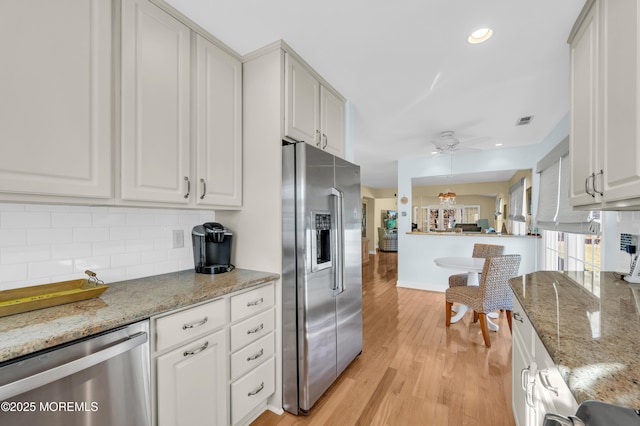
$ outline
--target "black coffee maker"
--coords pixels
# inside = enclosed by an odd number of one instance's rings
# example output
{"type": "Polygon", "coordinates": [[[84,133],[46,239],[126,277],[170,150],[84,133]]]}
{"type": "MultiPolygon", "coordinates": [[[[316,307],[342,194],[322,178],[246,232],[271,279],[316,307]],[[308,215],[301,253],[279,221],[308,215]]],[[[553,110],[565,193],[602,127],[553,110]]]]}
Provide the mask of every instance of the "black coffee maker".
{"type": "Polygon", "coordinates": [[[192,231],[192,236],[195,270],[196,272],[206,274],[216,274],[230,271],[235,268],[230,262],[231,254],[232,232],[225,228],[222,224],[214,222],[208,222],[201,225],[195,226],[192,231]]]}

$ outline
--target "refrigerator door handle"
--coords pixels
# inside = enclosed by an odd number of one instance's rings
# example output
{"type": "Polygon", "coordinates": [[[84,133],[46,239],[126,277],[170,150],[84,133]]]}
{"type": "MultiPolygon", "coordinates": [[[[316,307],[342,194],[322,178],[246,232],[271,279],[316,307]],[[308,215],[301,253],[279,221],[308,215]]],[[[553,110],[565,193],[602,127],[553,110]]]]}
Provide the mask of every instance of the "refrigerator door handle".
{"type": "Polygon", "coordinates": [[[336,210],[335,215],[336,231],[335,229],[336,240],[335,238],[336,244],[335,258],[336,262],[334,266],[335,276],[333,291],[333,295],[335,296],[341,293],[345,290],[344,283],[344,213],[344,193],[335,187],[331,187],[331,196],[336,197],[336,202],[334,205],[336,210]]]}

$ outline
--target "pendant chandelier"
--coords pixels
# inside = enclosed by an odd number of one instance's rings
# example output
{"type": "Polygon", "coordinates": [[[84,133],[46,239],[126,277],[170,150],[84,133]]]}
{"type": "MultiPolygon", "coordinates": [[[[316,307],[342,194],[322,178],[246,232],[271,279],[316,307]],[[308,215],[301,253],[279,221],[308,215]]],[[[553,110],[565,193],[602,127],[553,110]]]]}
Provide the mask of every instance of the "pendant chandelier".
{"type": "Polygon", "coordinates": [[[445,193],[440,193],[438,196],[441,205],[448,206],[454,205],[456,202],[456,194],[453,192],[447,192],[445,193]]]}

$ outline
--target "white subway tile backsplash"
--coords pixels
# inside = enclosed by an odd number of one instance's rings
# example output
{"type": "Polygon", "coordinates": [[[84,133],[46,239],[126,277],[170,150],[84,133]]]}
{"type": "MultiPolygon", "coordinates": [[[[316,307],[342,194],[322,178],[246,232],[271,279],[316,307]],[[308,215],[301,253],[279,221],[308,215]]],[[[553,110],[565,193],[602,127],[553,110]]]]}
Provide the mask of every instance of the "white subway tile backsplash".
{"type": "Polygon", "coordinates": [[[28,264],[28,278],[41,278],[54,276],[58,275],[69,274],[73,273],[73,261],[69,259],[65,260],[61,260],[41,262],[33,262],[28,264]]]}
{"type": "Polygon", "coordinates": [[[154,249],[154,241],[138,240],[131,241],[125,241],[126,249],[126,253],[137,252],[144,252],[149,251],[154,249]]]}
{"type": "Polygon", "coordinates": [[[42,261],[51,259],[51,249],[49,245],[35,245],[31,246],[8,247],[0,249],[0,259],[3,264],[7,264],[26,263],[42,261]]]}
{"type": "Polygon", "coordinates": [[[41,228],[37,229],[26,229],[28,245],[47,244],[52,244],[71,243],[73,240],[73,233],[72,229],[46,228],[41,228]]]}
{"type": "Polygon", "coordinates": [[[51,258],[55,260],[58,259],[65,259],[72,258],[70,259],[81,257],[91,253],[91,243],[73,243],[69,244],[57,244],[51,245],[51,258]]]}
{"type": "Polygon", "coordinates": [[[127,222],[127,215],[123,213],[107,212],[94,212],[92,215],[92,226],[97,227],[125,226],[127,222]]]}
{"type": "Polygon", "coordinates": [[[124,267],[141,264],[141,253],[125,253],[123,254],[115,254],[111,256],[111,266],[116,268],[120,267],[124,267]]]}
{"type": "Polygon", "coordinates": [[[134,227],[110,227],[109,230],[109,240],[139,240],[141,236],[140,228],[134,227]]]}
{"type": "Polygon", "coordinates": [[[142,253],[142,258],[141,260],[143,264],[152,264],[161,262],[169,260],[169,256],[167,250],[155,250],[142,253]]]}
{"type": "Polygon", "coordinates": [[[91,213],[82,213],[64,212],[62,213],[52,213],[51,218],[51,223],[53,228],[71,228],[92,227],[92,217],[91,213]]]}
{"type": "Polygon", "coordinates": [[[185,211],[177,209],[147,209],[123,207],[4,204],[0,204],[0,290],[86,277],[84,271],[91,268],[100,278],[107,283],[193,268],[191,233],[193,227],[208,221],[215,221],[215,211],[185,211]],[[172,236],[175,229],[184,231],[184,248],[172,248],[172,236]]]}
{"type": "Polygon", "coordinates": [[[88,242],[105,241],[109,240],[109,228],[104,228],[81,228],[73,229],[73,242],[88,242]]]}
{"type": "Polygon", "coordinates": [[[88,269],[98,274],[100,279],[104,280],[103,276],[102,278],[103,271],[108,270],[111,266],[111,256],[96,256],[90,257],[89,256],[82,258],[76,258],[74,261],[74,273],[83,273],[88,269]]]}
{"type": "Polygon", "coordinates": [[[107,255],[126,252],[126,241],[99,241],[92,243],[92,249],[93,255],[97,256],[102,255],[107,255]]]}
{"type": "Polygon", "coordinates": [[[18,264],[12,265],[0,264],[0,284],[10,283],[23,281],[27,279],[27,264],[18,264]]]}
{"type": "Polygon", "coordinates": [[[27,230],[23,229],[0,229],[0,247],[22,246],[27,245],[27,230]]]}
{"type": "Polygon", "coordinates": [[[0,215],[0,224],[3,229],[12,229],[21,228],[25,229],[34,228],[47,228],[51,226],[51,214],[47,212],[36,212],[14,211],[3,211],[0,215]]]}

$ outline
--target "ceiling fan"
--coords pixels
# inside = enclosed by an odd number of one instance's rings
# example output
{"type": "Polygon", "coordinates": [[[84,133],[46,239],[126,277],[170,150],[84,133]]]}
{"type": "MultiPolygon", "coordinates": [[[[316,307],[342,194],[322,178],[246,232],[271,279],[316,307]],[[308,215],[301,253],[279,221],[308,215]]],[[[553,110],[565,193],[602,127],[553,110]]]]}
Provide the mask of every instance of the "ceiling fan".
{"type": "Polygon", "coordinates": [[[438,155],[445,153],[451,153],[461,151],[478,151],[478,149],[469,147],[468,145],[480,143],[488,139],[488,137],[481,137],[472,139],[464,142],[464,144],[457,138],[454,131],[442,131],[438,138],[430,140],[435,147],[435,151],[431,154],[438,155]]]}

